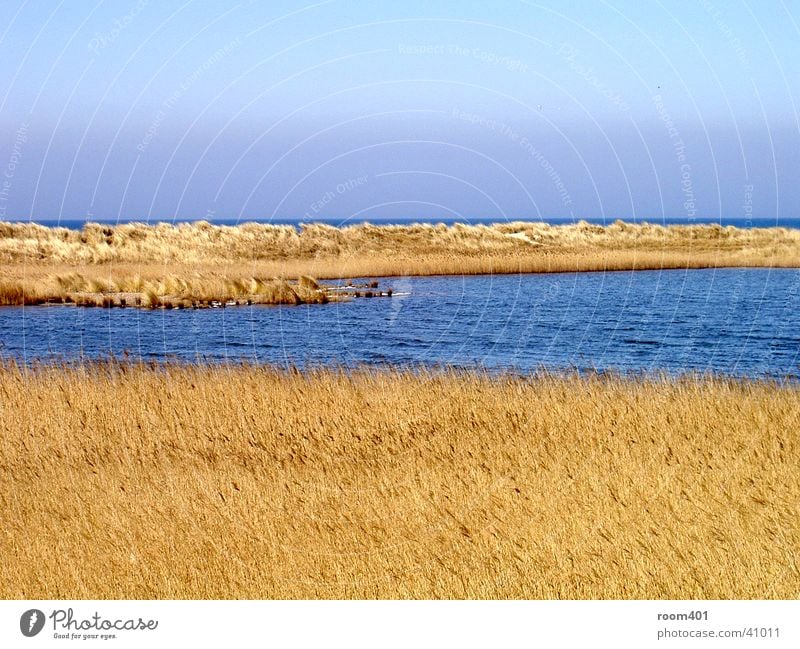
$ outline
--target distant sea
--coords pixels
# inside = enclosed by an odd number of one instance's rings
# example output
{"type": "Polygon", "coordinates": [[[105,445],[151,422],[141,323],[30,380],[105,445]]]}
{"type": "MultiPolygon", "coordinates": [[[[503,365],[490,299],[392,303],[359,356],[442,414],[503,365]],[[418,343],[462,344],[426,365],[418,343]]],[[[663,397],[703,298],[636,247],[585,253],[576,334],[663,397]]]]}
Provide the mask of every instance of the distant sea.
{"type": "MultiPolygon", "coordinates": [[[[690,220],[686,218],[620,219],[630,223],[647,223],[663,225],[681,225],[718,224],[724,226],[734,226],[743,228],[766,227],[783,227],[800,229],[800,218],[762,219],[722,218],[698,218],[690,220]]],[[[593,224],[608,225],[614,222],[616,218],[597,218],[575,219],[571,218],[521,219],[476,218],[470,219],[444,217],[431,219],[409,218],[387,219],[379,219],[368,221],[377,225],[406,225],[414,223],[442,223],[447,224],[462,223],[471,225],[513,221],[548,223],[554,225],[576,223],[581,219],[593,224]]],[[[258,218],[246,219],[208,219],[212,223],[218,225],[236,225],[244,223],[257,223],[299,226],[303,223],[322,223],[334,226],[343,226],[361,223],[369,219],[323,218],[310,220],[302,218],[278,218],[274,219],[258,218]]],[[[62,227],[79,231],[87,222],[114,225],[132,222],[167,223],[181,223],[192,222],[201,219],[125,219],[115,220],[93,219],[66,219],[62,220],[33,220],[34,223],[54,227],[62,227]]]]}

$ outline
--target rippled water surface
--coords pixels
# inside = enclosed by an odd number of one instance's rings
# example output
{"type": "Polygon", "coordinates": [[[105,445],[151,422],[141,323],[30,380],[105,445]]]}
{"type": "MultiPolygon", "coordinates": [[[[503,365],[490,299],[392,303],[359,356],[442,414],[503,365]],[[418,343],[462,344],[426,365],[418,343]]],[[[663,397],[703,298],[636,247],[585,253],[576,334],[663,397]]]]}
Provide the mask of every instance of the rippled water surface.
{"type": "Polygon", "coordinates": [[[32,361],[128,354],[142,359],[240,359],[284,365],[440,364],[526,371],[545,367],[632,371],[710,371],[743,376],[800,376],[800,270],[726,269],[721,270],[661,271],[384,279],[380,286],[393,287],[396,297],[294,307],[245,306],[224,309],[153,311],[130,309],[90,309],[64,306],[0,308],[0,355],[32,361]]]}

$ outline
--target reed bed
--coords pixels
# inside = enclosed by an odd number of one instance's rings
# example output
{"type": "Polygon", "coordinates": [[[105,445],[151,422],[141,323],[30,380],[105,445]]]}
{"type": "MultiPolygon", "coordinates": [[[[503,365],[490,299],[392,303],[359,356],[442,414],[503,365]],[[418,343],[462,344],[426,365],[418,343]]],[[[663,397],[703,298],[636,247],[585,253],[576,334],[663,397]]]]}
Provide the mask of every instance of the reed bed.
{"type": "Polygon", "coordinates": [[[0,369],[0,598],[131,598],[796,598],[800,593],[800,425],[800,392],[794,387],[707,377],[682,379],[561,376],[486,376],[476,372],[373,370],[283,371],[267,367],[100,364],[26,368],[5,362],[0,369]]]}
{"type": "Polygon", "coordinates": [[[231,300],[244,295],[241,286],[272,282],[271,288],[251,293],[252,299],[272,303],[303,303],[314,294],[286,290],[285,281],[306,275],[321,279],[426,275],[496,274],[726,267],[800,267],[800,230],[781,228],[742,229],[712,225],[666,226],[618,222],[606,227],[585,223],[554,226],[541,223],[522,222],[475,226],[422,224],[401,226],[354,225],[338,228],[317,224],[295,227],[258,224],[215,226],[208,223],[104,226],[88,223],[81,232],[30,224],[0,223],[0,304],[37,304],[50,301],[74,301],[75,285],[83,285],[80,297],[86,305],[103,304],[108,292],[134,289],[164,301],[231,300]]]}
{"type": "Polygon", "coordinates": [[[260,261],[387,259],[394,261],[416,261],[430,258],[541,257],[546,253],[590,253],[600,257],[607,251],[668,252],[682,254],[737,254],[749,259],[786,257],[796,263],[800,255],[800,231],[779,227],[746,229],[713,225],[677,225],[631,224],[618,221],[606,227],[585,223],[554,225],[532,222],[517,222],[470,226],[461,224],[374,225],[367,223],[337,227],[320,224],[305,224],[298,230],[291,226],[246,223],[236,226],[217,226],[200,221],[195,223],[145,225],[135,223],[112,226],[88,224],[80,231],[29,224],[0,223],[0,263],[8,264],[48,262],[74,265],[117,263],[175,263],[180,264],[260,261]]]}
{"type": "Polygon", "coordinates": [[[43,276],[24,277],[21,281],[7,280],[0,282],[0,305],[73,304],[77,306],[98,307],[189,308],[200,308],[215,304],[251,304],[288,305],[325,303],[338,297],[309,277],[301,275],[296,283],[279,277],[255,277],[244,275],[230,277],[212,272],[177,274],[172,273],[166,276],[144,276],[139,272],[84,272],[51,273],[43,276]]]}

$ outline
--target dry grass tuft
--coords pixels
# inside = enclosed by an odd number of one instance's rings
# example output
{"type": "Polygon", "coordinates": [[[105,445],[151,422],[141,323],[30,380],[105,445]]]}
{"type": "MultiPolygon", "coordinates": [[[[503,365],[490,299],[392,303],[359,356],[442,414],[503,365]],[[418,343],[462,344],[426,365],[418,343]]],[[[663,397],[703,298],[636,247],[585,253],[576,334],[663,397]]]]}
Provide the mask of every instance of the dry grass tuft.
{"type": "Polygon", "coordinates": [[[23,287],[19,283],[5,282],[0,282],[0,305],[16,305],[24,303],[25,295],[23,287]]]}
{"type": "Polygon", "coordinates": [[[317,281],[313,278],[305,275],[299,277],[298,282],[300,289],[315,291],[320,290],[320,286],[317,281]]]}
{"type": "Polygon", "coordinates": [[[796,388],[716,379],[679,380],[558,377],[492,378],[472,373],[375,371],[298,373],[248,366],[129,366],[110,363],[84,367],[0,368],[0,598],[21,598],[796,598],[800,593],[800,573],[796,559],[800,545],[800,393],[796,388]]]}
{"type": "Polygon", "coordinates": [[[140,275],[109,277],[107,271],[104,277],[88,278],[79,273],[72,272],[65,274],[51,274],[0,283],[0,305],[31,305],[73,303],[80,306],[94,306],[98,304],[105,306],[137,305],[147,308],[167,308],[171,305],[179,305],[215,302],[225,303],[230,301],[253,304],[285,305],[324,303],[337,297],[331,295],[312,278],[304,277],[295,285],[282,278],[237,277],[232,279],[211,272],[185,279],[174,275],[158,278],[143,279],[140,275]]]}

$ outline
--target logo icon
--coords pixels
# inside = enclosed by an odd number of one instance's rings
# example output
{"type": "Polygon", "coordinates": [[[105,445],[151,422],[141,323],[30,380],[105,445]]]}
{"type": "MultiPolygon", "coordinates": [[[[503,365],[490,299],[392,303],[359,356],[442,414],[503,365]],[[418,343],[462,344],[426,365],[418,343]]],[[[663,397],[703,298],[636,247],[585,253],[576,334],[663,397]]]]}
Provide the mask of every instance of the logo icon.
{"type": "Polygon", "coordinates": [[[45,615],[41,610],[35,609],[31,609],[24,612],[20,619],[20,629],[23,635],[27,637],[32,637],[37,635],[42,629],[45,623],[45,615]]]}

